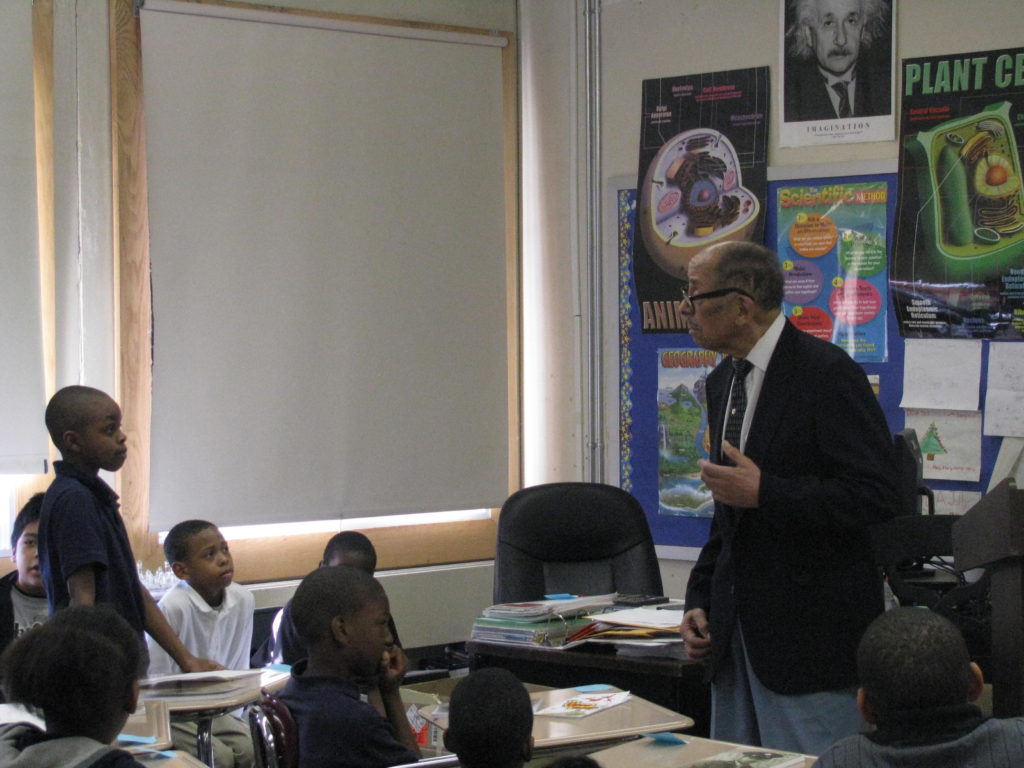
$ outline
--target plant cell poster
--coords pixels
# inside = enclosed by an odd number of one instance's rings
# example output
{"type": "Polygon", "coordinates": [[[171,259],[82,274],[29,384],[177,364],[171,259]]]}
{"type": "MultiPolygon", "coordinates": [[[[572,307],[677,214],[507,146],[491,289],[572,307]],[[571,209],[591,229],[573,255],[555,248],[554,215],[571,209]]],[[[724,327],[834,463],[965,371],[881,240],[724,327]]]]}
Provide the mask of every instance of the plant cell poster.
{"type": "Polygon", "coordinates": [[[903,337],[1024,339],[1024,191],[1020,156],[1024,145],[1024,48],[909,59],[903,61],[903,91],[901,125],[898,231],[891,269],[892,296],[903,337]]]}

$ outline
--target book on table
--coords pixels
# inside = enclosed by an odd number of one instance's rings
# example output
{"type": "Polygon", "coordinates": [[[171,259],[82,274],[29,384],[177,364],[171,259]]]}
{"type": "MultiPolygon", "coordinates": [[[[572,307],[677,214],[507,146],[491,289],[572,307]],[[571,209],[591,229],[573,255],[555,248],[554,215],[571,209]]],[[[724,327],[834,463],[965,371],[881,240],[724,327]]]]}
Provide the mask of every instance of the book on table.
{"type": "Polygon", "coordinates": [[[610,607],[617,593],[589,596],[570,596],[528,601],[496,604],[483,609],[482,617],[497,619],[510,619],[526,621],[546,621],[556,617],[568,618],[582,615],[604,607],[610,607]]]}
{"type": "Polygon", "coordinates": [[[585,617],[565,618],[555,616],[540,621],[481,617],[474,621],[470,636],[471,640],[554,647],[561,646],[569,635],[591,624],[591,620],[585,617]]]}

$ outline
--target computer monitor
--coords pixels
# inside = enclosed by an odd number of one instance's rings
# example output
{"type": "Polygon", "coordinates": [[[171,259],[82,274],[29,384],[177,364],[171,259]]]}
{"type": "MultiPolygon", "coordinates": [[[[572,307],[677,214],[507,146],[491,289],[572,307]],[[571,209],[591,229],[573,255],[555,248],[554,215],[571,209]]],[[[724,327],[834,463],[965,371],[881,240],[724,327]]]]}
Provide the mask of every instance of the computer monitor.
{"type": "Polygon", "coordinates": [[[897,473],[897,492],[898,496],[897,515],[922,515],[923,485],[923,459],[915,428],[906,428],[894,433],[897,473]]]}

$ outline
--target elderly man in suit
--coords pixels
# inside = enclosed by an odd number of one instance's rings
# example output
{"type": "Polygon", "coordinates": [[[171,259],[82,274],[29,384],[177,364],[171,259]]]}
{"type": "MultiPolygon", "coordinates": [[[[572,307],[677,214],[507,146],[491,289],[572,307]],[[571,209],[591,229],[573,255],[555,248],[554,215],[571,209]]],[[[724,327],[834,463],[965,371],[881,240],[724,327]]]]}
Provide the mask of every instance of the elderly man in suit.
{"type": "Polygon", "coordinates": [[[872,116],[890,113],[891,96],[891,49],[884,46],[871,46],[889,40],[891,10],[886,0],[790,0],[790,10],[793,20],[786,32],[788,57],[785,63],[784,90],[784,117],[787,122],[872,116]]]}
{"type": "Polygon", "coordinates": [[[690,575],[681,631],[691,659],[708,661],[712,692],[712,737],[729,741],[816,754],[861,727],[856,702],[856,647],[865,628],[883,609],[882,583],[869,544],[868,526],[892,517],[895,501],[893,443],[886,421],[863,371],[845,352],[790,325],[782,312],[783,278],[777,257],[769,249],[745,241],[714,245],[695,256],[688,268],[689,285],[684,295],[691,335],[700,346],[729,356],[709,376],[706,390],[713,462],[702,462],[702,479],[716,499],[710,535],[690,575]]]}

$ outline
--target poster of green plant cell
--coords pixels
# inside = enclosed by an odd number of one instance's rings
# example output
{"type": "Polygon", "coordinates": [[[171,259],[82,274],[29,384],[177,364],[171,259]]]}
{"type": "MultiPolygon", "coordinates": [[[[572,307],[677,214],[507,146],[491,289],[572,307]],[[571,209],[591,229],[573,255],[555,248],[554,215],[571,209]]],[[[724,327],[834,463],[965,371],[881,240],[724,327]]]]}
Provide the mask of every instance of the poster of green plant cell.
{"type": "Polygon", "coordinates": [[[906,337],[1024,339],[1024,170],[1020,161],[1024,145],[1024,48],[932,56],[904,60],[900,128],[899,212],[895,247],[891,261],[891,291],[901,334],[906,337]]]}
{"type": "Polygon", "coordinates": [[[784,310],[792,323],[806,332],[837,344],[856,360],[863,362],[884,362],[887,358],[887,258],[886,241],[888,186],[886,181],[837,182],[813,186],[781,186],[776,191],[777,240],[776,247],[784,272],[784,310]]]}

